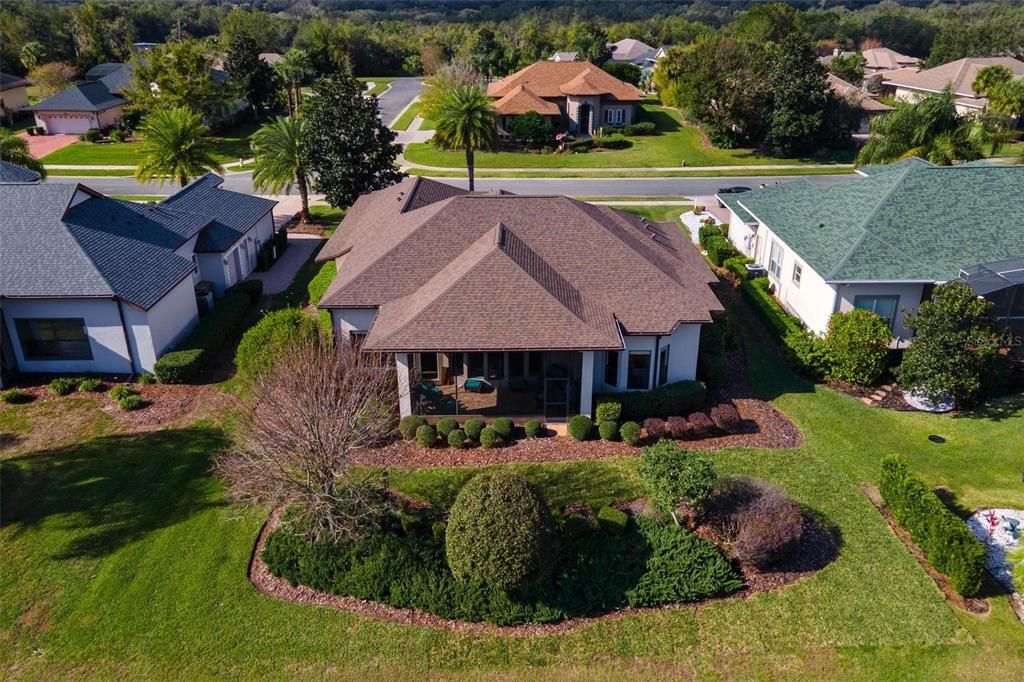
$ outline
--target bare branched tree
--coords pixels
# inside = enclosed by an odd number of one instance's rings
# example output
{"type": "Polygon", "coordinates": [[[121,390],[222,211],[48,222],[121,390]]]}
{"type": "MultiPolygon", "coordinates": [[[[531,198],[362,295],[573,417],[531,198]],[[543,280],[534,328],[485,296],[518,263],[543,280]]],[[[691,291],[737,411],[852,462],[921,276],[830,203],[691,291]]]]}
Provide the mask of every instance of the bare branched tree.
{"type": "Polygon", "coordinates": [[[232,497],[243,504],[276,505],[289,501],[293,512],[285,516],[285,521],[311,540],[333,540],[360,535],[378,526],[386,509],[386,493],[372,475],[353,467],[358,450],[378,445],[393,435],[396,424],[397,388],[394,366],[386,357],[355,353],[349,348],[334,349],[331,344],[312,339],[301,341],[283,353],[270,370],[256,380],[254,389],[255,405],[234,449],[216,458],[215,468],[229,483],[232,497]]]}

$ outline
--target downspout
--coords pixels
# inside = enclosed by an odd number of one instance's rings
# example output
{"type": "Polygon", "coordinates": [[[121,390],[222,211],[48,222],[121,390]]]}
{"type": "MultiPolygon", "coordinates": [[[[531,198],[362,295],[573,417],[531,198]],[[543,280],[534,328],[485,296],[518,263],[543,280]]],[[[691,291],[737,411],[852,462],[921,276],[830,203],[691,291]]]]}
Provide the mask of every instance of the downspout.
{"type": "Polygon", "coordinates": [[[660,366],[659,357],[661,335],[656,336],[656,341],[652,363],[654,367],[653,373],[654,377],[653,386],[652,384],[651,390],[658,387],[660,366]]]}
{"type": "Polygon", "coordinates": [[[119,300],[115,299],[117,306],[122,331],[130,364],[130,375],[134,375],[136,367],[134,354],[132,350],[130,339],[123,312],[123,302],[119,300]]]}

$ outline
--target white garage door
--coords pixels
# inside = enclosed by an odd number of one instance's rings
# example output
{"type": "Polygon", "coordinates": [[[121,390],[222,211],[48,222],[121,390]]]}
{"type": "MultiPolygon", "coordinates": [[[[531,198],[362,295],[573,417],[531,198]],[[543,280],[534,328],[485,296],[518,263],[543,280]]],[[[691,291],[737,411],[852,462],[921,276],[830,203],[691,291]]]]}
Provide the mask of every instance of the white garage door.
{"type": "Polygon", "coordinates": [[[51,117],[47,120],[46,129],[49,134],[81,134],[86,132],[90,129],[91,117],[87,115],[75,117],[51,117]]]}

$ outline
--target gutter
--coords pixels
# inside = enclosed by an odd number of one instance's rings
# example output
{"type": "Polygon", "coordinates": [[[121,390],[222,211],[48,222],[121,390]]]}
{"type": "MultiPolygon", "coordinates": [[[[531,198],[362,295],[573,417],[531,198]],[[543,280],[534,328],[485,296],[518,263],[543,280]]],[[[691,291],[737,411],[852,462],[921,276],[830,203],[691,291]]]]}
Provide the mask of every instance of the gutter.
{"type": "Polygon", "coordinates": [[[117,304],[118,312],[122,331],[130,364],[130,370],[129,374],[135,374],[135,366],[136,368],[135,357],[131,345],[130,339],[123,312],[123,302],[115,298],[117,304]]]}

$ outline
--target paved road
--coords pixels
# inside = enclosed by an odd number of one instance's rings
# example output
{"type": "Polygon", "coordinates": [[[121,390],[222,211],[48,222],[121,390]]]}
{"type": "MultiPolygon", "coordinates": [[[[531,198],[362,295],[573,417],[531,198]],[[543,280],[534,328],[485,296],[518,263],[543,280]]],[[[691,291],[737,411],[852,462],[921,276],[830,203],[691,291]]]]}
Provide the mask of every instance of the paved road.
{"type": "Polygon", "coordinates": [[[422,83],[418,78],[409,77],[407,78],[397,78],[391,82],[390,89],[378,96],[379,108],[381,120],[388,126],[422,90],[422,83]]]}
{"type": "MultiPolygon", "coordinates": [[[[520,194],[563,194],[573,196],[698,196],[712,194],[718,187],[738,185],[756,187],[761,184],[772,184],[800,179],[793,176],[760,176],[756,177],[666,178],[494,178],[476,180],[477,189],[488,190],[503,188],[520,194]]],[[[166,183],[162,189],[157,183],[140,183],[131,177],[87,177],[79,178],[52,176],[47,182],[79,182],[105,194],[169,194],[177,188],[176,183],[166,183]]],[[[251,173],[227,174],[223,187],[231,190],[252,193],[251,173]]],[[[858,177],[854,174],[835,175],[801,176],[818,185],[831,185],[858,177]]],[[[467,180],[454,178],[440,178],[442,182],[465,187],[467,180]]]]}

